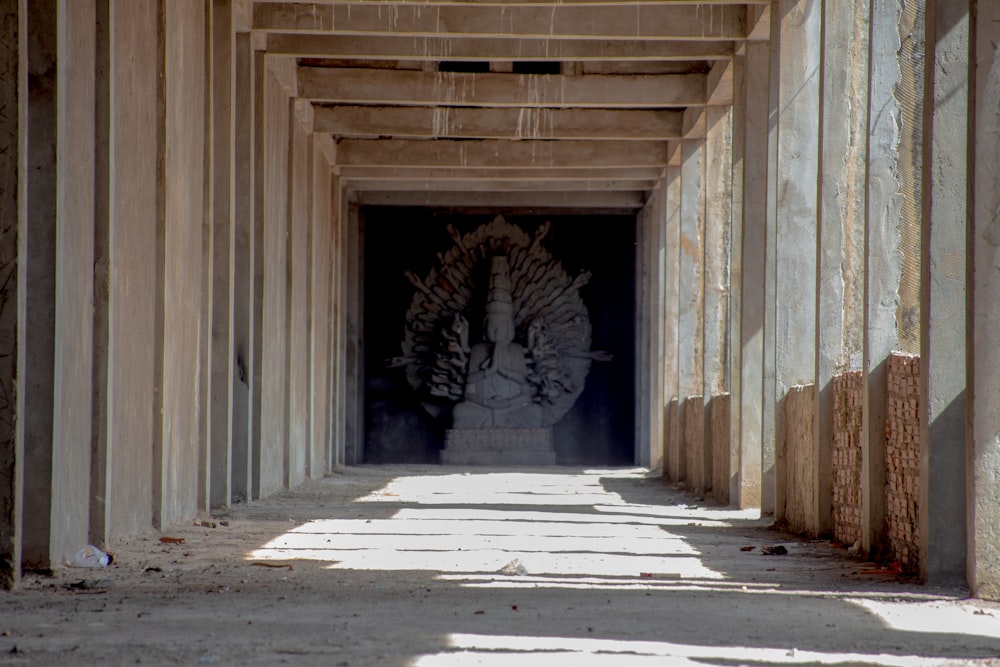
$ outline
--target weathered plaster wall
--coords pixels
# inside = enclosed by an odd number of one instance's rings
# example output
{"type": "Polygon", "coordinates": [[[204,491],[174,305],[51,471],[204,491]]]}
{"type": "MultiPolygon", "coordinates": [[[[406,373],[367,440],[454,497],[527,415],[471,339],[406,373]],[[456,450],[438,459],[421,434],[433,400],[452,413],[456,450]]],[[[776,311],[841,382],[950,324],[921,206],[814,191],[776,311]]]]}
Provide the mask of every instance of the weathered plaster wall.
{"type": "Polygon", "coordinates": [[[783,402],[784,424],[784,438],[777,459],[778,504],[776,508],[776,519],[784,521],[791,532],[816,535],[818,526],[816,502],[816,453],[813,443],[815,385],[798,385],[790,388],[783,402]]]}
{"type": "Polygon", "coordinates": [[[861,371],[850,371],[833,377],[832,454],[832,511],[834,540],[848,546],[860,545],[862,536],[862,502],[861,498],[863,379],[861,371]]]}
{"type": "Polygon", "coordinates": [[[907,571],[914,572],[919,568],[919,543],[918,514],[920,483],[920,357],[895,353],[888,360],[888,381],[887,414],[885,427],[886,445],[885,459],[887,468],[885,492],[887,531],[891,557],[907,571]]]}

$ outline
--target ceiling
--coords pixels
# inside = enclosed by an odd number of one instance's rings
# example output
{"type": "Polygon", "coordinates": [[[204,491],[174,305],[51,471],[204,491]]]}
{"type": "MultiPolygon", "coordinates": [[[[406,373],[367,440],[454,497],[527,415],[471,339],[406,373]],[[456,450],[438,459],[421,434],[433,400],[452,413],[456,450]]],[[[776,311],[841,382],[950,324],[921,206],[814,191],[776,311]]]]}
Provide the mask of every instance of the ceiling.
{"type": "Polygon", "coordinates": [[[341,184],[357,202],[368,204],[504,208],[636,209],[642,206],[667,165],[679,160],[679,139],[704,136],[706,107],[731,105],[733,93],[732,61],[746,39],[767,39],[769,0],[640,0],[615,2],[580,0],[494,2],[483,0],[347,0],[266,2],[254,0],[246,6],[257,41],[271,54],[294,57],[298,71],[298,97],[312,104],[314,131],[328,133],[335,139],[341,184]]]}

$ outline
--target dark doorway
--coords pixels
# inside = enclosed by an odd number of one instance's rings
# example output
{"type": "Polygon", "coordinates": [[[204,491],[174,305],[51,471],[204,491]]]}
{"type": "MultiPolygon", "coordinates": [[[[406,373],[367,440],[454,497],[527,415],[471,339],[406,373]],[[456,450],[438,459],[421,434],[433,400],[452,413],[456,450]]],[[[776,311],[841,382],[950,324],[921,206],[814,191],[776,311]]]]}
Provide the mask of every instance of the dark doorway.
{"type": "MultiPolygon", "coordinates": [[[[505,215],[505,219],[532,235],[547,220],[552,226],[542,242],[571,276],[588,270],[593,276],[580,292],[591,316],[592,349],[611,353],[612,361],[593,362],[581,397],[552,431],[559,465],[625,465],[634,463],[634,423],[635,273],[636,219],[634,215],[505,215]]],[[[407,382],[404,369],[388,367],[387,360],[400,354],[407,312],[415,290],[404,274],[408,270],[423,278],[453,243],[446,229],[449,224],[464,235],[491,221],[495,215],[474,215],[424,208],[364,207],[364,283],[365,442],[364,461],[370,463],[437,462],[451,418],[446,414],[434,417],[421,407],[421,400],[407,382]]]]}

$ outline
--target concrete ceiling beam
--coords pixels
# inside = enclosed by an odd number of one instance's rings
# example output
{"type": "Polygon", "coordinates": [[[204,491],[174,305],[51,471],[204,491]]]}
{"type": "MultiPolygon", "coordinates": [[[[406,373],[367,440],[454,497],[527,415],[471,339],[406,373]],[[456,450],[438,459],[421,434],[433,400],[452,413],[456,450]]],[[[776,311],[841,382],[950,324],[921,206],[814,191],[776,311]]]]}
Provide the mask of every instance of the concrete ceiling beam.
{"type": "Polygon", "coordinates": [[[623,167],[661,167],[667,164],[667,142],[651,141],[647,142],[563,141],[528,140],[520,141],[496,140],[351,140],[342,140],[338,145],[338,161],[339,165],[378,166],[476,167],[501,169],[531,167],[541,168],[618,166],[623,167]]]}
{"type": "Polygon", "coordinates": [[[378,179],[341,179],[342,186],[355,191],[480,191],[484,190],[514,192],[519,191],[564,191],[568,192],[647,191],[653,188],[656,182],[652,180],[619,180],[615,179],[595,180],[555,181],[548,179],[544,174],[539,174],[538,178],[526,180],[510,179],[467,179],[463,178],[450,180],[399,180],[393,181],[378,179]]]}
{"type": "Polygon", "coordinates": [[[378,4],[335,5],[282,2],[267,2],[254,5],[254,29],[269,31],[335,33],[341,35],[388,34],[406,36],[456,36],[568,39],[739,40],[747,35],[747,8],[741,5],[607,5],[505,6],[468,4],[428,6],[398,5],[388,8],[378,4]]]}
{"type": "MultiPolygon", "coordinates": [[[[661,172],[661,167],[620,167],[606,166],[602,167],[520,168],[513,167],[500,170],[489,168],[465,167],[385,166],[338,166],[334,168],[342,179],[369,180],[379,179],[384,181],[403,182],[439,183],[457,179],[473,179],[482,182],[523,179],[544,180],[551,183],[560,183],[559,187],[568,186],[573,183],[607,179],[640,181],[655,180],[661,172]]],[[[408,189],[420,189],[417,184],[408,189]]],[[[670,145],[680,145],[677,141],[670,145]]]]}
{"type": "Polygon", "coordinates": [[[318,106],[314,107],[314,131],[350,138],[459,138],[516,139],[666,140],[681,137],[682,112],[662,110],[561,109],[543,108],[390,107],[352,106],[318,106]]]}
{"type": "Polygon", "coordinates": [[[702,74],[629,75],[533,75],[494,73],[427,72],[407,70],[379,70],[355,68],[299,67],[298,96],[317,102],[421,106],[556,107],[623,108],[640,109],[705,105],[707,76],[702,74]]]}
{"type": "Polygon", "coordinates": [[[343,35],[284,33],[266,33],[266,49],[270,54],[302,57],[376,60],[465,61],[598,61],[622,60],[681,61],[729,59],[735,52],[735,41],[679,41],[642,39],[622,40],[609,40],[500,37],[487,39],[474,37],[411,37],[395,35],[343,35]]]}
{"type": "Polygon", "coordinates": [[[415,191],[411,192],[363,191],[352,193],[352,199],[363,205],[376,205],[442,207],[534,208],[601,209],[641,209],[647,198],[646,192],[637,191],[615,192],[568,192],[564,191],[542,192],[505,192],[490,190],[489,191],[433,192],[415,191]]]}

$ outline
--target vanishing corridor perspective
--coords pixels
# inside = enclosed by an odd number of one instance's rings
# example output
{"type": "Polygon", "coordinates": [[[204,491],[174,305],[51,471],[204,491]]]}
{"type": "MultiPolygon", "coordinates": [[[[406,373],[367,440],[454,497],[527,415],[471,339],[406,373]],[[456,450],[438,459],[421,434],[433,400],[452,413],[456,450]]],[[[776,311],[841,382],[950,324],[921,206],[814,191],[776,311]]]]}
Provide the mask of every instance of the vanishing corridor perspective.
{"type": "MultiPolygon", "coordinates": [[[[739,550],[739,532],[771,525],[804,540],[789,549],[818,549],[854,573],[859,558],[926,587],[1000,599],[1000,2],[993,0],[58,0],[0,0],[0,487],[0,579],[5,589],[36,589],[87,544],[136,558],[142,540],[215,516],[247,517],[272,502],[306,503],[383,466],[420,466],[376,496],[358,496],[359,517],[322,512],[246,548],[238,563],[300,560],[337,570],[395,572],[401,551],[419,577],[483,587],[530,542],[518,584],[632,590],[637,572],[651,574],[642,585],[677,590],[676,576],[720,595],[753,582],[705,556],[699,540],[739,550]],[[699,530],[664,540],[665,526],[695,521],[666,498],[682,493],[700,508],[699,530]],[[602,495],[617,484],[645,489],[641,508],[602,495]],[[364,515],[386,497],[401,505],[383,516],[364,515]]],[[[678,634],[648,635],[643,655],[776,662],[794,646],[761,643],[738,655],[706,649],[704,631],[688,646],[678,634]]],[[[450,644],[487,654],[528,635],[534,651],[572,652],[561,633],[535,637],[517,625],[488,637],[468,625],[450,644]]],[[[967,653],[894,652],[894,659],[983,659],[996,646],[984,639],[967,653]]],[[[593,653],[633,651],[621,632],[593,636],[593,653]]],[[[831,602],[878,616],[881,601],[831,602]]],[[[417,665],[452,664],[429,647],[417,665]]],[[[877,662],[868,634],[854,658],[877,662]]],[[[644,595],[616,597],[617,612],[644,601],[644,595]]],[[[833,661],[822,641],[806,661],[833,661]]]]}

